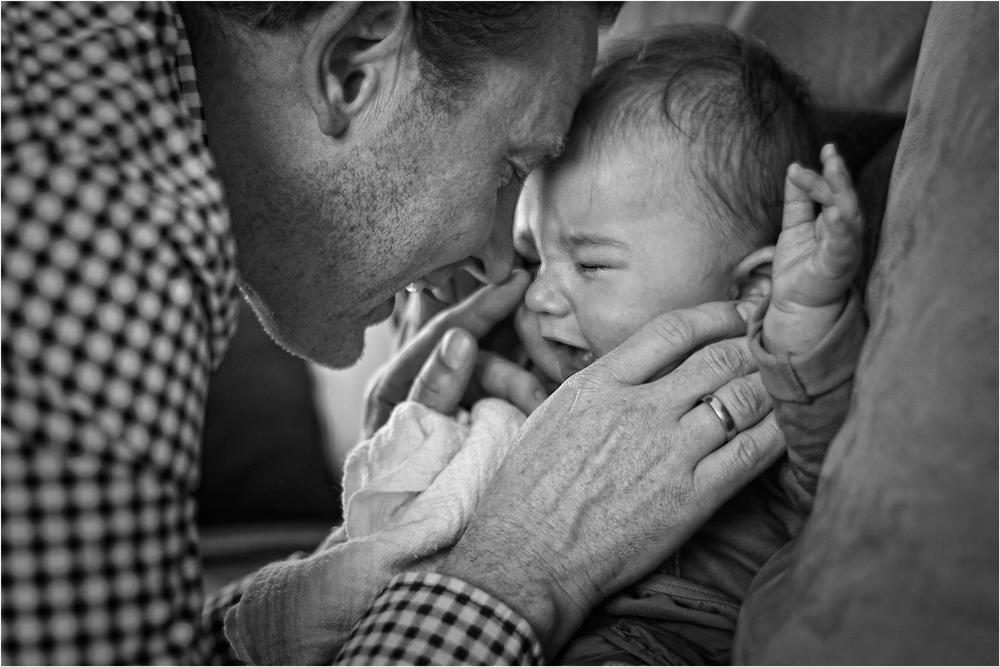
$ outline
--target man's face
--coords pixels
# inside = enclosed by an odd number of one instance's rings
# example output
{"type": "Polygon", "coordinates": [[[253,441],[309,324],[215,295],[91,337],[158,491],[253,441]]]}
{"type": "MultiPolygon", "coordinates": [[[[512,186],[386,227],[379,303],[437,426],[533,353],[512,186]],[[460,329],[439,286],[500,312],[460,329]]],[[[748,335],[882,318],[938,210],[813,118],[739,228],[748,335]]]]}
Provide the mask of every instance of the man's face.
{"type": "Polygon", "coordinates": [[[515,247],[522,256],[539,262],[537,272],[516,317],[517,330],[531,358],[546,377],[560,382],[620,344],[653,317],[672,310],[732,297],[732,283],[711,233],[692,211],[698,204],[686,162],[686,151],[679,147],[657,146],[660,158],[650,161],[631,140],[615,145],[606,140],[596,151],[581,140],[574,140],[566,157],[529,177],[519,204],[515,226],[515,247]]]}
{"type": "Polygon", "coordinates": [[[522,59],[491,63],[473,90],[452,109],[443,109],[427,91],[415,63],[403,64],[393,81],[383,81],[380,99],[351,124],[351,153],[334,158],[328,147],[334,140],[315,131],[315,119],[302,121],[297,138],[275,124],[250,133],[244,148],[260,165],[258,170],[241,165],[239,170],[256,176],[227,178],[243,289],[269,332],[290,351],[328,366],[347,366],[361,355],[365,328],[389,317],[397,291],[425,276],[430,284],[443,282],[462,265],[492,282],[503,280],[510,270],[513,209],[520,184],[514,172],[527,172],[561,142],[569,127],[572,113],[594,63],[597,27],[589,9],[582,8],[576,16],[554,19],[536,51],[522,59]]]}

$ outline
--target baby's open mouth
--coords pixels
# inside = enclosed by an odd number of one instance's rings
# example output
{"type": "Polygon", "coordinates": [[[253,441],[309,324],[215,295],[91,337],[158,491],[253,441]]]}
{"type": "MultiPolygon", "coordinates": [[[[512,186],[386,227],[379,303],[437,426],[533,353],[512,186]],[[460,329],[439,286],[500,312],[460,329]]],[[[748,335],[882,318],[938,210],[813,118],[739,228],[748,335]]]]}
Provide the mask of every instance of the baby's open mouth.
{"type": "Polygon", "coordinates": [[[546,340],[550,343],[558,361],[563,380],[593,363],[596,357],[590,350],[566,343],[555,339],[547,338],[546,340]]]}

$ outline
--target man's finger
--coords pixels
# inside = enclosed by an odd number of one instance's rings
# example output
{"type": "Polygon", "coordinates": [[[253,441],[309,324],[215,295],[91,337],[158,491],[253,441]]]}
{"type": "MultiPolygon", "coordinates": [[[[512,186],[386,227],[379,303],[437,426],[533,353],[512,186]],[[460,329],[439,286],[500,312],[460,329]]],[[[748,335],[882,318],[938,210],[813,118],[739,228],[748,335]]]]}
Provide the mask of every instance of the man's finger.
{"type": "Polygon", "coordinates": [[[547,398],[547,394],[536,377],[527,370],[496,354],[480,350],[477,357],[475,376],[481,388],[486,394],[507,400],[522,410],[526,414],[530,414],[547,398]]]}
{"type": "Polygon", "coordinates": [[[681,418],[681,423],[696,432],[710,432],[718,435],[714,443],[707,443],[701,453],[707,454],[726,442],[727,426],[723,419],[727,414],[732,421],[732,426],[738,432],[743,432],[756,424],[773,410],[769,395],[764,387],[759,373],[736,378],[712,393],[722,405],[722,418],[709,403],[698,403],[681,418]]]}
{"type": "Polygon", "coordinates": [[[524,270],[515,270],[504,284],[483,287],[461,303],[436,315],[404,346],[402,350],[379,371],[379,382],[375,389],[383,399],[393,403],[401,401],[409,392],[414,379],[446,332],[454,328],[462,328],[475,338],[479,338],[516,308],[521,301],[530,281],[529,275],[524,270]]]}
{"type": "Polygon", "coordinates": [[[725,339],[708,344],[692,354],[656,385],[673,398],[673,401],[686,412],[694,408],[698,399],[703,395],[716,392],[738,378],[752,374],[758,370],[757,363],[749,349],[745,337],[725,339]]]}
{"type": "MultiPolygon", "coordinates": [[[[668,312],[653,319],[618,347],[594,363],[590,368],[622,383],[635,385],[640,384],[662,371],[673,369],[693,351],[709,343],[746,334],[747,321],[752,315],[754,308],[753,304],[738,304],[734,302],[716,302],[700,305],[692,308],[668,312]]],[[[717,386],[706,389],[711,392],[717,386]]]]}
{"type": "Polygon", "coordinates": [[[696,487],[704,489],[728,489],[734,492],[760,474],[779,458],[786,450],[784,439],[773,412],[758,424],[740,433],[726,444],[705,456],[695,468],[694,475],[696,487]]]}
{"type": "Polygon", "coordinates": [[[457,408],[467,386],[475,365],[476,342],[469,333],[459,329],[452,329],[445,336],[426,361],[412,384],[407,400],[415,401],[444,414],[449,414],[457,408]]]}
{"type": "Polygon", "coordinates": [[[470,333],[477,339],[487,333],[491,328],[516,309],[521,302],[530,283],[530,275],[524,269],[514,269],[508,279],[501,284],[484,286],[461,303],[443,312],[428,322],[427,328],[445,330],[456,327],[464,329],[470,333]]]}

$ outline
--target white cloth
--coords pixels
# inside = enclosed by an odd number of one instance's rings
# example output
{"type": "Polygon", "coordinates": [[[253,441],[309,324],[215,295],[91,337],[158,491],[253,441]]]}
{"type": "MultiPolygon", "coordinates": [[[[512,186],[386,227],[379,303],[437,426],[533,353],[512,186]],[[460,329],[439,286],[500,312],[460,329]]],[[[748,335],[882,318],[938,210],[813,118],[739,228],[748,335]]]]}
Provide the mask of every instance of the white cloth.
{"type": "Polygon", "coordinates": [[[399,404],[385,426],[351,453],[345,465],[344,492],[345,522],[310,556],[270,564],[258,573],[241,599],[226,615],[225,632],[241,660],[251,664],[314,664],[331,662],[353,626],[395,573],[413,570],[433,570],[461,535],[481,495],[502,462],[526,415],[508,402],[490,398],[474,404],[468,426],[416,403],[399,404]]]}

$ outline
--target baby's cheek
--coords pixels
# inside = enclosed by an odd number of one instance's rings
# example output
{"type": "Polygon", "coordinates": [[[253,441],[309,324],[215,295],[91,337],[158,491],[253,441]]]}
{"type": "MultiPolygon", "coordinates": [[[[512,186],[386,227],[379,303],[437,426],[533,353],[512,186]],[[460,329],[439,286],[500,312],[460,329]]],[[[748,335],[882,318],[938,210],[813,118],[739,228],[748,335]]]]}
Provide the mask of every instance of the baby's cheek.
{"type": "Polygon", "coordinates": [[[536,366],[543,368],[546,373],[552,374],[553,361],[548,358],[548,350],[541,334],[537,315],[531,312],[525,305],[521,304],[515,314],[515,330],[527,355],[536,366]]]}
{"type": "Polygon", "coordinates": [[[599,358],[617,347],[626,340],[640,328],[644,322],[640,321],[636,322],[629,321],[618,318],[594,318],[587,322],[580,321],[581,332],[588,343],[589,349],[599,358]]]}
{"type": "Polygon", "coordinates": [[[533,348],[540,335],[537,318],[530,312],[526,306],[522,303],[516,311],[514,320],[515,330],[518,336],[529,355],[533,356],[533,348]]]}

